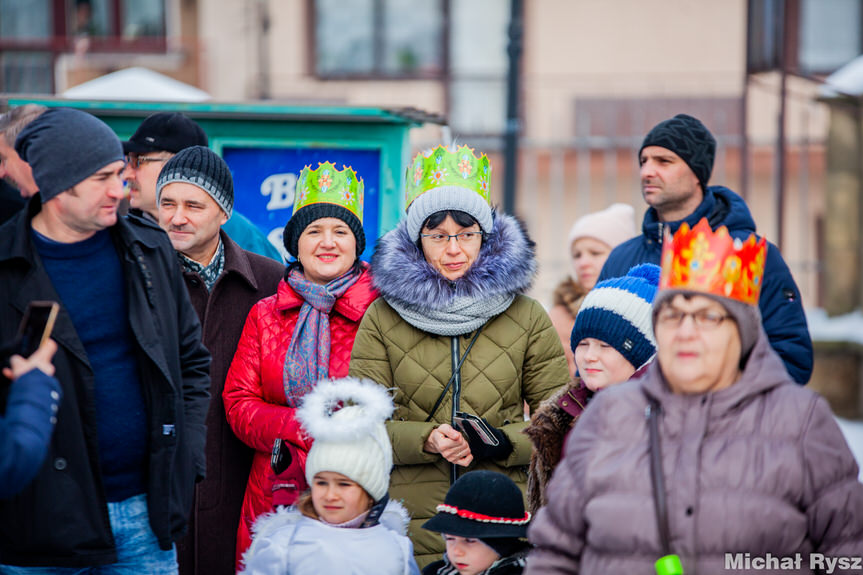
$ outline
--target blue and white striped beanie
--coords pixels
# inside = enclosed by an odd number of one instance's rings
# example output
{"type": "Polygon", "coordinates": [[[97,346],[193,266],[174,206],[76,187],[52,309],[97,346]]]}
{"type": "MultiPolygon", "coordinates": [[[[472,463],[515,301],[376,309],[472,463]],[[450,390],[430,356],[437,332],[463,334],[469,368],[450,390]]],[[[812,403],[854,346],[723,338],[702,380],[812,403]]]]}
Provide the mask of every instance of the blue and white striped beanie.
{"type": "Polygon", "coordinates": [[[571,337],[571,347],[573,351],[583,338],[593,338],[611,345],[637,370],[655,355],[656,343],[652,326],[653,300],[656,294],[660,276],[660,267],[653,264],[640,264],[630,269],[626,276],[609,279],[599,283],[586,295],[577,315],[571,337]]]}

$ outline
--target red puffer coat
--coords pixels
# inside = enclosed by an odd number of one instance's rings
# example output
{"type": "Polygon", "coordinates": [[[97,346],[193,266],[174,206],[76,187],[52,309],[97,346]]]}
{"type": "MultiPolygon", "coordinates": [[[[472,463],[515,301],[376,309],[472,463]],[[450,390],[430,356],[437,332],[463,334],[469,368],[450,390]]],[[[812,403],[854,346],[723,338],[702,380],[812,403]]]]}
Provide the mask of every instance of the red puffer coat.
{"type": "MultiPolygon", "coordinates": [[[[293,445],[303,468],[310,445],[302,435],[299,423],[294,418],[294,409],[286,406],[283,378],[285,357],[303,300],[283,279],[276,294],[261,300],[250,310],[227,377],[223,394],[227,419],[234,432],[242,441],[256,450],[244,498],[237,540],[237,555],[238,561],[251,542],[251,527],[256,517],[273,509],[273,476],[270,466],[270,455],[275,438],[285,439],[293,445]]],[[[362,316],[378,294],[373,288],[370,273],[366,267],[360,278],[335,304],[330,315],[331,345],[329,377],[342,377],[347,375],[354,339],[362,316]]]]}

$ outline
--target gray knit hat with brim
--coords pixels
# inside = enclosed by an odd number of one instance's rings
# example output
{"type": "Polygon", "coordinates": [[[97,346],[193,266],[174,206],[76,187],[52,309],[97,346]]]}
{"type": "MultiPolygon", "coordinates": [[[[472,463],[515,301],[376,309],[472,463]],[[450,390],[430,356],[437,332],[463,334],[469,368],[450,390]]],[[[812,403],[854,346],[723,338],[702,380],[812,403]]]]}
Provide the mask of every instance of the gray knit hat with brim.
{"type": "Polygon", "coordinates": [[[479,224],[483,232],[490,233],[493,227],[492,209],[486,200],[476,192],[470,189],[449,185],[435,188],[427,191],[418,196],[409,206],[406,219],[406,226],[409,237],[415,241],[419,239],[422,227],[426,220],[432,215],[438,212],[450,210],[462,211],[473,217],[479,224]]]}
{"type": "Polygon", "coordinates": [[[76,109],[60,107],[47,110],[24,128],[15,140],[15,149],[23,161],[29,164],[43,203],[72,188],[111,163],[124,160],[122,145],[118,137],[108,125],[91,114],[76,109]]]}
{"type": "Polygon", "coordinates": [[[655,331],[657,313],[662,306],[679,294],[686,296],[702,296],[712,299],[724,307],[736,323],[741,343],[741,367],[744,366],[757,341],[761,319],[759,307],[709,293],[691,290],[665,289],[657,293],[653,307],[653,322],[655,331]]]}
{"type": "Polygon", "coordinates": [[[166,162],[158,177],[156,194],[158,206],[162,190],[166,185],[176,182],[188,183],[198,187],[212,197],[229,218],[232,214],[234,199],[233,181],[229,167],[220,156],[208,148],[201,146],[194,146],[182,150],[166,162]]]}

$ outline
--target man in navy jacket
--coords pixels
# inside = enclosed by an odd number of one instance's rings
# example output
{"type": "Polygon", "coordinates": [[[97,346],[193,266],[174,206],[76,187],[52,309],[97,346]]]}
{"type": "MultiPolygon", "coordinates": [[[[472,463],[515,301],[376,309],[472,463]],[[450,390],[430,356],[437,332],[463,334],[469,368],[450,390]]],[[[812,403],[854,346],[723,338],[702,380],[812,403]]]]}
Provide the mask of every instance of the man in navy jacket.
{"type": "MultiPolygon", "coordinates": [[[[667,230],[673,235],[685,221],[692,227],[704,217],[714,230],[725,225],[732,236],[744,240],[756,231],[756,225],[747,206],[741,197],[723,186],[706,186],[712,170],[716,144],[714,137],[698,119],[683,113],[656,125],[646,136],[639,152],[640,175],[643,196],[649,207],[642,223],[642,234],[618,246],[612,251],[601,272],[599,281],[624,275],[633,266],[640,263],[660,263],[663,236],[667,230]]],[[[759,302],[763,325],[772,347],[779,354],[792,378],[801,385],[806,384],[811,376],[813,361],[813,349],[798,288],[777,247],[769,243],[765,266],[764,281],[759,302]]]]}

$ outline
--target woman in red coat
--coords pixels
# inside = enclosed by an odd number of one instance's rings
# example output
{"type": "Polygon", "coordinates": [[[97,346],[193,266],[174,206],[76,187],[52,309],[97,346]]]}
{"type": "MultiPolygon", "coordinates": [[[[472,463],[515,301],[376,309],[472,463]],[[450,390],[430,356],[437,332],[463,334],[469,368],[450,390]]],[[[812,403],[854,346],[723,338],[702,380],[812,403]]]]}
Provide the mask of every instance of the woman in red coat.
{"type": "Polygon", "coordinates": [[[352,169],[336,170],[333,164],[325,162],[315,170],[304,168],[298,181],[293,215],[285,227],[284,244],[289,253],[296,258],[288,267],[275,295],[261,300],[250,311],[227,378],[223,395],[228,422],[238,437],[256,451],[246,489],[238,531],[237,552],[238,563],[251,541],[251,528],[257,516],[273,509],[274,505],[293,503],[306,486],[303,474],[305,459],[310,446],[295,418],[295,411],[304,396],[321,379],[347,376],[354,338],[363,314],[376,297],[367,265],[358,259],[366,244],[362,224],[363,185],[352,169]],[[284,439],[294,462],[285,472],[276,477],[269,464],[275,439],[284,439]]]}

